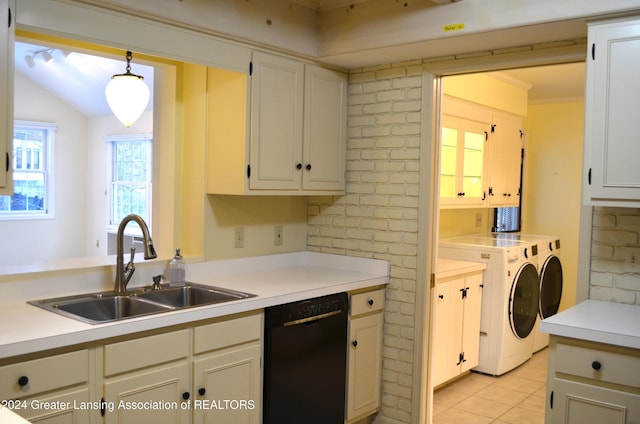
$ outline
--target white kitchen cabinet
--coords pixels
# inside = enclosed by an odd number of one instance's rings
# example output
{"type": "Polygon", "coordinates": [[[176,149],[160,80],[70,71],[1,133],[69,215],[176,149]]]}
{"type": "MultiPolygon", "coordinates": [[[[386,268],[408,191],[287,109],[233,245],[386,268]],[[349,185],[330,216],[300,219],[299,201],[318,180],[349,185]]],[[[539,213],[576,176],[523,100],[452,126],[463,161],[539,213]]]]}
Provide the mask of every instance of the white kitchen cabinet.
{"type": "Polygon", "coordinates": [[[520,198],[520,184],[522,135],[522,117],[444,95],[441,140],[440,175],[440,204],[442,208],[472,208],[518,206],[520,198]]]}
{"type": "Polygon", "coordinates": [[[89,384],[91,370],[90,352],[87,348],[80,350],[55,354],[48,356],[25,358],[17,362],[0,366],[0,399],[5,401],[12,400],[13,404],[11,409],[16,413],[34,423],[71,423],[89,422],[90,409],[78,409],[73,406],[90,400],[91,389],[89,384]],[[53,402],[56,407],[48,406],[47,402],[53,402]]]}
{"type": "Polygon", "coordinates": [[[588,24],[588,56],[586,62],[585,133],[585,194],[585,200],[594,205],[621,206],[640,207],[640,168],[637,163],[637,159],[640,155],[640,144],[637,139],[640,132],[640,123],[637,112],[640,108],[640,80],[637,73],[640,68],[640,17],[588,24]]]}
{"type": "Polygon", "coordinates": [[[560,337],[551,334],[550,338],[546,412],[546,424],[619,423],[633,423],[640,422],[640,350],[560,337]]]}
{"type": "Polygon", "coordinates": [[[105,423],[131,424],[188,423],[192,412],[187,408],[182,408],[183,403],[191,399],[189,352],[190,333],[188,329],[167,332],[108,344],[103,347],[104,367],[103,397],[107,404],[115,405],[114,411],[105,411],[104,419],[105,423]]]}
{"type": "Polygon", "coordinates": [[[0,100],[0,143],[0,194],[12,194],[13,189],[12,174],[13,130],[13,102],[14,70],[14,48],[15,16],[15,0],[0,0],[0,22],[4,23],[0,27],[0,100]]]}
{"type": "Polygon", "coordinates": [[[350,309],[348,329],[349,338],[348,361],[346,422],[351,423],[373,414],[379,410],[381,399],[383,316],[385,293],[384,288],[378,290],[354,294],[350,295],[350,309]]]}
{"type": "Polygon", "coordinates": [[[492,119],[491,131],[489,136],[488,157],[487,163],[489,171],[487,198],[489,207],[498,207],[519,206],[520,200],[520,186],[522,139],[523,135],[522,128],[522,117],[502,112],[494,111],[492,119]]]}
{"type": "Polygon", "coordinates": [[[438,272],[436,276],[433,303],[433,320],[431,376],[432,386],[436,387],[456,377],[478,365],[483,271],[486,265],[459,261],[440,259],[438,263],[438,272]]]}
{"type": "Polygon", "coordinates": [[[199,407],[193,409],[193,424],[218,423],[259,424],[261,419],[261,350],[260,341],[262,330],[261,314],[254,313],[242,317],[226,318],[205,326],[196,327],[194,331],[194,352],[196,356],[193,363],[193,381],[194,402],[199,402],[199,407]]]}
{"type": "Polygon", "coordinates": [[[242,194],[265,195],[343,194],[346,159],[346,78],[344,74],[292,59],[261,52],[253,52],[251,76],[233,72],[209,68],[208,85],[208,175],[207,192],[214,194],[242,194]]]}

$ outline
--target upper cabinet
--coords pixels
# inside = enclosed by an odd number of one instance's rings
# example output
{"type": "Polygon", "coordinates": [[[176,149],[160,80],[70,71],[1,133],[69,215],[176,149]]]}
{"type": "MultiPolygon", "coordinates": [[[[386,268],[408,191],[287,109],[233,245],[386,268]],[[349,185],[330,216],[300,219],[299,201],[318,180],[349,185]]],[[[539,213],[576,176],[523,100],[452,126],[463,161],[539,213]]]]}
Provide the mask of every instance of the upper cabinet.
{"type": "Polygon", "coordinates": [[[15,21],[15,0],[0,0],[0,45],[0,100],[0,140],[0,194],[12,194],[12,173],[11,158],[13,149],[12,145],[13,141],[13,95],[14,43],[15,21]]]}
{"type": "Polygon", "coordinates": [[[640,18],[591,23],[588,30],[588,54],[586,70],[585,131],[585,202],[595,205],[624,206],[640,207],[640,168],[636,160],[640,155],[640,120],[637,115],[640,108],[640,79],[637,74],[640,67],[640,18]]]}
{"type": "Polygon", "coordinates": [[[440,204],[442,208],[472,208],[518,206],[520,197],[520,181],[522,138],[522,117],[451,97],[445,96],[443,100],[440,169],[440,204]]]}
{"type": "Polygon", "coordinates": [[[344,194],[346,155],[346,78],[344,74],[288,58],[261,52],[253,52],[251,75],[209,68],[208,85],[208,177],[207,192],[214,194],[298,195],[311,194],[344,194]]]}

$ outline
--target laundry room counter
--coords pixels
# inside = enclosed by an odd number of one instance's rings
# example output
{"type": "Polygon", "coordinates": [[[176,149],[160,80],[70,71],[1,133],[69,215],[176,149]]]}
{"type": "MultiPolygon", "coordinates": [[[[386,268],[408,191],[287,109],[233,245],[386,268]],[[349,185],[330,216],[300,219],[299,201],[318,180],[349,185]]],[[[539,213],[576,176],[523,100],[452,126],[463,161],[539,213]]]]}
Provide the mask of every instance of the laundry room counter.
{"type": "Polygon", "coordinates": [[[486,264],[459,260],[440,258],[437,261],[437,267],[436,276],[438,280],[447,278],[458,275],[482,271],[486,268],[486,264]]]}
{"type": "Polygon", "coordinates": [[[640,349],[640,305],[632,305],[592,300],[588,300],[541,321],[540,326],[541,331],[548,333],[552,335],[603,343],[616,346],[640,349]]]}

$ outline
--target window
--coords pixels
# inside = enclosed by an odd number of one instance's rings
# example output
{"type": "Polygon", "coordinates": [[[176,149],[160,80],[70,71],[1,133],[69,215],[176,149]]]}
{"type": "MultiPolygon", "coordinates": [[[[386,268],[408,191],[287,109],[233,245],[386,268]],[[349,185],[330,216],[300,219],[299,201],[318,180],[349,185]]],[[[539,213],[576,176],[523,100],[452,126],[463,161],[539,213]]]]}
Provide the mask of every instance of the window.
{"type": "Polygon", "coordinates": [[[53,217],[53,172],[52,165],[54,137],[56,129],[55,124],[21,121],[14,121],[13,148],[13,173],[14,195],[0,195],[0,219],[27,219],[53,217]]]}
{"type": "Polygon", "coordinates": [[[109,145],[109,226],[113,228],[118,226],[121,220],[127,215],[133,213],[140,215],[151,228],[152,168],[152,138],[151,134],[111,136],[105,138],[109,145]]]}

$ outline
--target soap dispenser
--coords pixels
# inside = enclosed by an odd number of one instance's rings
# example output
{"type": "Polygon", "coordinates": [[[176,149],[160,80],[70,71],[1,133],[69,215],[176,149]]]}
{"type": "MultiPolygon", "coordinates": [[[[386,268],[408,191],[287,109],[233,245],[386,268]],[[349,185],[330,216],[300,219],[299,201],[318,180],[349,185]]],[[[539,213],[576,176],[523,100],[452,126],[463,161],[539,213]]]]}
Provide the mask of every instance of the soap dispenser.
{"type": "Polygon", "coordinates": [[[185,281],[185,267],[183,259],[181,255],[180,249],[176,249],[175,255],[172,259],[169,264],[169,283],[180,283],[185,281]]]}

